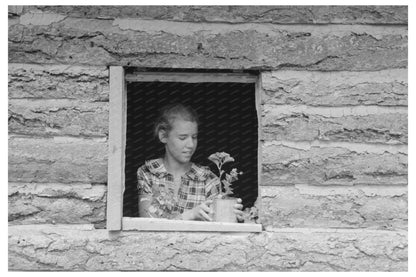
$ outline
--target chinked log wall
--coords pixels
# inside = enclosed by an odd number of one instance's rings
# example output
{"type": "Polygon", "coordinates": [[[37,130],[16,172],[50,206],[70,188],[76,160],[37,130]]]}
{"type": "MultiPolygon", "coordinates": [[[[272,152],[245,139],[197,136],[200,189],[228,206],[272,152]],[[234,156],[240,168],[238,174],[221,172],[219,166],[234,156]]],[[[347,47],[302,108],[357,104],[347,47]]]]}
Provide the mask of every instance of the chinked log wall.
{"type": "Polygon", "coordinates": [[[318,270],[407,271],[407,91],[408,87],[407,74],[407,7],[372,6],[348,7],[173,7],[9,6],[9,270],[272,270],[293,271],[318,270]],[[265,230],[260,234],[245,234],[126,232],[112,237],[105,229],[109,92],[108,65],[165,68],[214,69],[253,69],[261,72],[262,150],[261,217],[265,230]]]}

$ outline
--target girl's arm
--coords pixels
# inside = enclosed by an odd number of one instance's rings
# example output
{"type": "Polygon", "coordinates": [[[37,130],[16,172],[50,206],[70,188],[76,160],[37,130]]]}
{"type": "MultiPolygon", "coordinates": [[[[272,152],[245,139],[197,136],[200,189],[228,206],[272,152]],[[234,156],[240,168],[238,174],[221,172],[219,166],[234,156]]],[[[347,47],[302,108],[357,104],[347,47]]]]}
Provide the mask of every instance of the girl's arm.
{"type": "Polygon", "coordinates": [[[211,211],[210,204],[211,206],[212,201],[208,200],[204,202],[190,210],[186,210],[181,214],[178,212],[172,212],[171,209],[166,209],[166,205],[168,205],[163,198],[161,198],[157,191],[153,192],[151,183],[149,179],[140,167],[137,173],[138,181],[138,189],[139,193],[138,198],[139,216],[142,217],[160,218],[180,220],[196,220],[211,221],[212,219],[209,215],[211,211]]]}
{"type": "Polygon", "coordinates": [[[150,181],[149,180],[144,172],[142,168],[139,168],[137,172],[137,176],[138,200],[138,207],[139,217],[156,217],[154,213],[151,212],[151,204],[153,197],[153,195],[150,181]]]}
{"type": "Polygon", "coordinates": [[[163,205],[159,204],[157,200],[154,199],[153,194],[139,194],[138,198],[139,204],[139,217],[163,218],[167,219],[171,219],[182,220],[182,216],[183,215],[178,212],[169,212],[163,209],[163,205]]]}
{"type": "Polygon", "coordinates": [[[157,217],[157,216],[151,205],[152,199],[152,194],[139,194],[138,197],[139,217],[153,217],[151,218],[157,217]]]}

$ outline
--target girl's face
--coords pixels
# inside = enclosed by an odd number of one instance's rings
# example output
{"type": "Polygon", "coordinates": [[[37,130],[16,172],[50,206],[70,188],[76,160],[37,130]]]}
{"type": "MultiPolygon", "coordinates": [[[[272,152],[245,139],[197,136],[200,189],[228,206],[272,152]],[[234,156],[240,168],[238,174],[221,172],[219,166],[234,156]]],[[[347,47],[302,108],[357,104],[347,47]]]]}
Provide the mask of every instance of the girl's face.
{"type": "Polygon", "coordinates": [[[190,162],[191,158],[195,151],[197,146],[198,127],[196,122],[186,121],[182,119],[175,119],[172,124],[172,128],[167,134],[163,134],[159,133],[159,137],[161,142],[165,144],[166,154],[170,156],[174,160],[181,164],[185,164],[190,162]]]}

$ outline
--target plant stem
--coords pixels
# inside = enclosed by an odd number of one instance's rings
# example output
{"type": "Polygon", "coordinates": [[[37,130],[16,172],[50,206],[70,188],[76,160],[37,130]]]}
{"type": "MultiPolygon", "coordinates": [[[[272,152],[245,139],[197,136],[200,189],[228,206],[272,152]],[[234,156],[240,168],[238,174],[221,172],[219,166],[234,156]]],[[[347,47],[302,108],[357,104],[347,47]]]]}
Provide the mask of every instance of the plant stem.
{"type": "Polygon", "coordinates": [[[218,164],[217,167],[219,171],[219,178],[220,186],[220,190],[219,194],[222,195],[222,185],[221,178],[223,174],[221,171],[222,166],[222,162],[219,162],[219,166],[218,164]]]}

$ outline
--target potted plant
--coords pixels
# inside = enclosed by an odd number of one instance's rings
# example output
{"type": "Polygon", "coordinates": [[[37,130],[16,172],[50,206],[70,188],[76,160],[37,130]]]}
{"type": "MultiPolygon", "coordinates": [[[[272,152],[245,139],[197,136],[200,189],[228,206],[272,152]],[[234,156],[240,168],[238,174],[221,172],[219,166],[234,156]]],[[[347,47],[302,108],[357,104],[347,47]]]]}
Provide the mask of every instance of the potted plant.
{"type": "Polygon", "coordinates": [[[233,168],[228,174],[221,168],[224,164],[236,161],[228,153],[222,152],[218,152],[209,156],[208,159],[216,164],[219,174],[218,176],[220,181],[220,191],[218,196],[213,200],[213,204],[214,216],[213,220],[217,222],[237,222],[236,216],[234,212],[234,206],[237,202],[236,198],[232,196],[233,194],[233,190],[231,187],[232,182],[238,180],[238,175],[244,174],[242,172],[238,172],[236,168],[233,168]]]}

